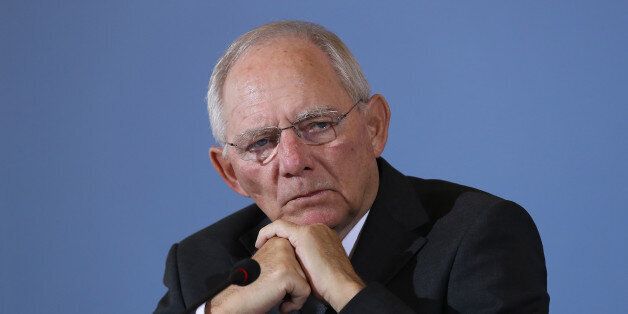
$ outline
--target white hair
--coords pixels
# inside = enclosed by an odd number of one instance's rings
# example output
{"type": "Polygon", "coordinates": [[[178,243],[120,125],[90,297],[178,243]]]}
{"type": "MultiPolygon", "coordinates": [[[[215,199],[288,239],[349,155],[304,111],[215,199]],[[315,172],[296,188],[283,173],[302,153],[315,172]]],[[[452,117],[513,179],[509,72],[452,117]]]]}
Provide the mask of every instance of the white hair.
{"type": "Polygon", "coordinates": [[[226,145],[226,122],[223,116],[222,90],[229,71],[238,59],[251,47],[266,40],[281,37],[292,37],[306,40],[314,44],[327,54],[335,71],[338,76],[343,87],[354,102],[367,100],[370,95],[370,87],[358,63],[349,50],[339,37],[322,26],[314,23],[301,21],[279,21],[266,24],[256,28],[244,34],[232,43],[214,67],[209,83],[207,95],[207,107],[213,136],[220,145],[226,145]]]}

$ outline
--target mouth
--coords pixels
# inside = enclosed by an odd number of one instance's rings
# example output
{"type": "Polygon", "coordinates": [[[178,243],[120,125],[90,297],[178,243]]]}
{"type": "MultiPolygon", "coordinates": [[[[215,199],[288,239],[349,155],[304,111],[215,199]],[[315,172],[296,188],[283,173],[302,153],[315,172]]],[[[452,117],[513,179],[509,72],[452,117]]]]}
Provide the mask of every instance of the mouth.
{"type": "Polygon", "coordinates": [[[284,205],[286,205],[290,203],[299,203],[303,202],[314,201],[322,197],[327,193],[331,191],[332,190],[324,189],[318,189],[320,190],[315,190],[307,193],[298,195],[289,199],[284,205]]]}
{"type": "Polygon", "coordinates": [[[287,220],[298,225],[308,225],[318,223],[324,224],[333,229],[339,222],[341,217],[342,211],[338,211],[336,207],[332,203],[335,191],[328,189],[319,189],[292,197],[283,207],[280,218],[287,220]]]}

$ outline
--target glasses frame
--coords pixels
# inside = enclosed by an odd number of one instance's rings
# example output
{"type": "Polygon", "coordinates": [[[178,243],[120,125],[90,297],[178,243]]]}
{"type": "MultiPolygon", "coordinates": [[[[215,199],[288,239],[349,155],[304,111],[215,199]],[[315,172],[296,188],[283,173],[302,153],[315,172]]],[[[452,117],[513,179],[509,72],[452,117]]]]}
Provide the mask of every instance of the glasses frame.
{"type": "Polygon", "coordinates": [[[234,143],[230,142],[226,142],[224,147],[225,149],[224,153],[226,153],[227,147],[234,147],[238,154],[241,159],[247,161],[255,161],[260,162],[265,164],[269,161],[275,156],[278,149],[279,143],[281,139],[281,133],[286,130],[293,129],[298,138],[304,143],[311,146],[315,146],[325,144],[331,142],[337,138],[335,127],[343,121],[353,110],[358,104],[362,102],[367,103],[363,100],[357,100],[348,111],[341,115],[335,118],[331,127],[334,134],[333,138],[327,141],[319,142],[311,142],[304,139],[301,132],[297,127],[298,123],[309,120],[307,119],[299,121],[293,122],[288,126],[282,128],[278,127],[269,127],[269,129],[276,129],[278,137],[277,138],[277,144],[269,155],[262,160],[253,159],[251,160],[243,158],[245,149],[234,143]]]}

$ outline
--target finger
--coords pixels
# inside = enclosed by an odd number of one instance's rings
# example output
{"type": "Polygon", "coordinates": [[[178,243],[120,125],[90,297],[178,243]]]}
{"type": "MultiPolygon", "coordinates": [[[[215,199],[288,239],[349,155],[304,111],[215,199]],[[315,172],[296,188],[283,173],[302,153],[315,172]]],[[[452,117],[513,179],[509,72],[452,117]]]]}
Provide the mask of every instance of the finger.
{"type": "Polygon", "coordinates": [[[286,224],[289,224],[281,220],[277,220],[262,228],[258,233],[257,239],[255,244],[256,248],[260,248],[267,240],[275,236],[284,238],[288,238],[290,231],[286,230],[292,228],[286,224]]]}
{"type": "Polygon", "coordinates": [[[294,238],[293,234],[295,234],[298,226],[294,224],[281,220],[277,220],[272,223],[262,228],[259,232],[254,246],[258,249],[269,239],[276,236],[288,239],[294,246],[294,238]]]}
{"type": "Polygon", "coordinates": [[[297,311],[301,309],[302,305],[300,306],[296,304],[291,301],[284,301],[286,302],[282,302],[279,309],[281,313],[289,313],[293,311],[297,311]]]}
{"type": "Polygon", "coordinates": [[[290,299],[286,301],[281,304],[280,309],[283,312],[287,312],[301,309],[304,303],[305,303],[311,292],[311,289],[308,283],[304,280],[295,282],[293,288],[289,291],[290,299]]]}

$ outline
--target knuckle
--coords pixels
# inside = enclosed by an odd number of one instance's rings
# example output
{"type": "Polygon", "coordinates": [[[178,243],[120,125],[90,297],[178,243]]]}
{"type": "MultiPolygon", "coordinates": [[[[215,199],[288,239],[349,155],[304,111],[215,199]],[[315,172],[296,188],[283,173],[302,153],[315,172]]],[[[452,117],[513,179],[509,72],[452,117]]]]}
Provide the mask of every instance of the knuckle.
{"type": "MultiPolygon", "coordinates": [[[[311,287],[307,284],[305,284],[304,293],[304,295],[310,295],[312,291],[311,287]]],[[[306,300],[302,301],[305,302],[305,301],[306,300]]]]}
{"type": "Polygon", "coordinates": [[[315,225],[306,225],[308,226],[304,226],[302,229],[303,234],[307,235],[305,236],[310,236],[316,233],[317,226],[315,225]]]}
{"type": "Polygon", "coordinates": [[[284,239],[279,239],[281,240],[277,242],[277,246],[276,249],[282,253],[287,254],[293,252],[293,249],[291,244],[288,240],[284,239]]]}
{"type": "Polygon", "coordinates": [[[281,246],[286,244],[287,240],[279,237],[272,237],[266,242],[269,243],[270,245],[277,246],[281,246]]]}
{"type": "Polygon", "coordinates": [[[321,223],[318,223],[310,226],[312,227],[311,229],[316,232],[324,232],[328,230],[330,228],[326,225],[321,223]]]}

